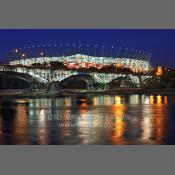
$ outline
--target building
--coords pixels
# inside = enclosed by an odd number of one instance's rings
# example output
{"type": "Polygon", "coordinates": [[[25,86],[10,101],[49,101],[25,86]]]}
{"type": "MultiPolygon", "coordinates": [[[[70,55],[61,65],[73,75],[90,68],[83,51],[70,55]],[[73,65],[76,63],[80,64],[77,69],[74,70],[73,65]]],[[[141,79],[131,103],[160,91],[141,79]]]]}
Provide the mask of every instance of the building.
{"type": "Polygon", "coordinates": [[[76,54],[74,55],[58,57],[43,57],[45,56],[34,58],[25,58],[17,60],[11,61],[10,60],[10,65],[20,65],[31,66],[34,64],[43,64],[48,66],[49,67],[51,62],[58,62],[62,63],[71,69],[77,69],[82,68],[87,69],[93,67],[99,69],[103,68],[103,67],[112,65],[116,67],[116,69],[119,68],[128,68],[137,73],[140,72],[149,72],[151,69],[151,65],[149,61],[136,58],[122,58],[102,57],[98,57],[80,54],[76,54]]]}

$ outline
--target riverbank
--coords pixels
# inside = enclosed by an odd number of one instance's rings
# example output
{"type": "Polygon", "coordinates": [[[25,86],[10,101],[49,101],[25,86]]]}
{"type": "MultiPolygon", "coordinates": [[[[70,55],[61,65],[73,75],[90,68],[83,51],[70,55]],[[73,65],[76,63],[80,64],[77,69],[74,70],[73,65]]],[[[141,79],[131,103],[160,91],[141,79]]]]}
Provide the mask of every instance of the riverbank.
{"type": "Polygon", "coordinates": [[[79,89],[73,90],[69,89],[57,91],[43,92],[35,92],[31,91],[28,89],[22,89],[0,90],[0,98],[25,98],[29,97],[32,98],[53,97],[57,97],[72,96],[77,95],[96,94],[118,94],[139,94],[158,95],[175,95],[175,89],[149,89],[133,88],[127,89],[119,88],[121,89],[105,90],[87,90],[79,89]]]}
{"type": "MultiPolygon", "coordinates": [[[[102,93],[105,94],[149,94],[160,95],[158,94],[163,95],[164,93],[164,95],[168,94],[166,95],[175,95],[175,89],[147,89],[135,88],[131,89],[131,88],[129,89],[121,89],[107,90],[103,91],[105,90],[97,91],[84,91],[80,92],[81,94],[86,93],[95,93],[99,94],[97,93],[102,94],[102,93]]],[[[73,90],[72,93],[74,93],[73,90]]]]}
{"type": "Polygon", "coordinates": [[[20,98],[29,97],[33,97],[42,95],[46,95],[47,93],[40,92],[36,92],[32,91],[29,89],[2,89],[4,90],[0,90],[0,97],[1,99],[8,98],[20,98]]]}

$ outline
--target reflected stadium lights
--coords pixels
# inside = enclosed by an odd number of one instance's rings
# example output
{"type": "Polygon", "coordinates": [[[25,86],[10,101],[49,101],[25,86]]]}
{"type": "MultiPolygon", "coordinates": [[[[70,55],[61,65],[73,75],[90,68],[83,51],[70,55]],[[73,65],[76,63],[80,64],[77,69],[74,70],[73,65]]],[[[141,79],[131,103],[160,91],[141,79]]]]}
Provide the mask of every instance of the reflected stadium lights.
{"type": "Polygon", "coordinates": [[[115,96],[115,104],[117,105],[122,104],[122,100],[120,96],[115,96]]]}
{"type": "Polygon", "coordinates": [[[154,102],[154,96],[152,94],[150,97],[150,104],[153,104],[154,102]]]}
{"type": "Polygon", "coordinates": [[[167,104],[168,102],[168,97],[166,96],[164,96],[164,103],[167,104]]]}
{"type": "Polygon", "coordinates": [[[158,104],[162,103],[162,99],[161,95],[158,95],[157,98],[157,104],[158,104]]]}
{"type": "Polygon", "coordinates": [[[146,96],[144,99],[144,104],[149,104],[150,103],[149,99],[150,98],[146,96]]]}

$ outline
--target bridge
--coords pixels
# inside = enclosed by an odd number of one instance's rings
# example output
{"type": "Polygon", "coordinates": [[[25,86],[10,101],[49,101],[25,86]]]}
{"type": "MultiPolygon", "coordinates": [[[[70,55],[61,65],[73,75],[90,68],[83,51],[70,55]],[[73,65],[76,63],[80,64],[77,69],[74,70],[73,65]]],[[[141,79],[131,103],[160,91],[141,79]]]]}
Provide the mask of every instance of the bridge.
{"type": "Polygon", "coordinates": [[[106,86],[112,83],[116,84],[120,87],[141,87],[145,80],[152,78],[149,74],[145,74],[145,75],[137,73],[131,73],[109,72],[104,72],[88,71],[84,70],[84,71],[77,69],[68,69],[60,68],[46,67],[40,66],[12,65],[8,65],[10,64],[2,65],[4,64],[0,65],[0,74],[11,75],[23,80],[27,82],[31,85],[31,89],[41,91],[47,91],[51,88],[58,88],[59,90],[61,84],[66,81],[73,80],[81,80],[85,82],[86,84],[87,89],[92,90],[90,89],[106,88],[106,86]]]}

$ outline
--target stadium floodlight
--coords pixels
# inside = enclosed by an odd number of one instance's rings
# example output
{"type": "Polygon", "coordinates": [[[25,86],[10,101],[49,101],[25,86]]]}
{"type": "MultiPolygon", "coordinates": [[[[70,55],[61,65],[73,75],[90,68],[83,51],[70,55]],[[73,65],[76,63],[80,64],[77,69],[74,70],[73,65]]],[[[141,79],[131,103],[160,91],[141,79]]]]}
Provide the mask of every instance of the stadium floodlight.
{"type": "Polygon", "coordinates": [[[127,56],[128,48],[125,48],[125,52],[123,57],[126,58],[127,56]]]}
{"type": "MultiPolygon", "coordinates": [[[[88,59],[89,57],[89,44],[85,45],[87,46],[87,51],[88,59]]],[[[88,60],[89,63],[89,59],[88,60]]]]}
{"type": "MultiPolygon", "coordinates": [[[[102,48],[102,57],[104,57],[104,51],[105,45],[103,45],[102,48]]],[[[104,61],[104,60],[103,59],[103,61],[104,61]]]]}
{"type": "Polygon", "coordinates": [[[121,45],[118,49],[118,51],[116,57],[118,58],[120,55],[122,49],[121,45]]]}
{"type": "Polygon", "coordinates": [[[131,52],[131,59],[135,59],[133,57],[134,49],[132,47],[131,52]]]}
{"type": "Polygon", "coordinates": [[[26,56],[23,52],[22,57],[23,58],[26,56]]]}
{"type": "Polygon", "coordinates": [[[95,45],[94,49],[95,47],[94,51],[94,55],[96,58],[96,49],[98,46],[99,45],[95,45]]]}
{"type": "Polygon", "coordinates": [[[113,53],[112,55],[114,47],[113,45],[111,48],[111,53],[110,57],[112,58],[112,57],[113,53]]]}
{"type": "Polygon", "coordinates": [[[79,44],[79,55],[80,53],[82,58],[81,50],[81,46],[83,45],[79,44]]]}

